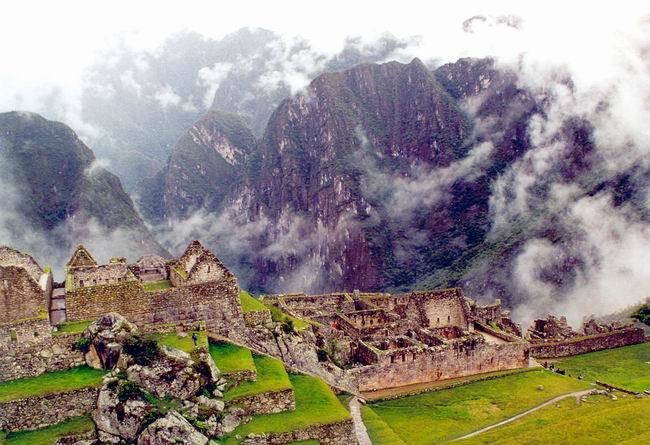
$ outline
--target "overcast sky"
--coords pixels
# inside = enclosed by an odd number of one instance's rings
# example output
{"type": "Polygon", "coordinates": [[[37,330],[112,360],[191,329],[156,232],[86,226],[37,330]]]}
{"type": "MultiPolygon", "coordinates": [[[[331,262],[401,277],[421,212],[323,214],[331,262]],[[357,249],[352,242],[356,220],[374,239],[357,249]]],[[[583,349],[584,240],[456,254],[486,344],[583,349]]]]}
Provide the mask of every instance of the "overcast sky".
{"type": "Polygon", "coordinates": [[[617,39],[617,34],[627,29],[630,22],[648,12],[639,1],[609,2],[605,7],[595,2],[546,1],[540,2],[506,1],[410,1],[406,0],[374,1],[331,0],[323,2],[289,1],[242,1],[230,2],[189,0],[181,1],[66,1],[62,2],[23,0],[17,2],[4,2],[0,19],[0,74],[1,90],[29,93],[29,89],[49,82],[73,88],[84,69],[96,56],[98,51],[111,46],[119,39],[126,39],[132,46],[154,48],[171,32],[190,29],[216,38],[244,26],[267,28],[287,36],[304,36],[319,50],[333,51],[340,47],[345,37],[351,35],[375,36],[388,31],[399,37],[422,35],[422,57],[439,57],[446,60],[465,55],[484,55],[488,53],[507,56],[523,50],[537,52],[541,58],[551,57],[560,61],[577,57],[588,63],[597,50],[617,39]],[[462,21],[476,14],[515,14],[523,18],[523,30],[516,33],[503,27],[492,29],[488,26],[474,34],[463,33],[462,21]]]}

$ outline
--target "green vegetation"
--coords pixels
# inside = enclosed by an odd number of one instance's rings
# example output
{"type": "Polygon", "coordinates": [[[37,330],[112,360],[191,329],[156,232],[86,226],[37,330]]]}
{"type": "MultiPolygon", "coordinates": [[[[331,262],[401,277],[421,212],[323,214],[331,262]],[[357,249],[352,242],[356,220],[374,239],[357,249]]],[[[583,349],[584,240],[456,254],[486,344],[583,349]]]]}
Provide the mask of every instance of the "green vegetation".
{"type": "Polygon", "coordinates": [[[124,342],[123,346],[123,350],[130,355],[131,355],[136,363],[144,366],[148,365],[157,358],[160,352],[156,339],[149,337],[143,337],[139,335],[133,335],[124,342]]]}
{"type": "Polygon", "coordinates": [[[386,424],[381,417],[374,412],[372,408],[366,405],[361,405],[361,411],[364,423],[366,427],[371,440],[373,444],[382,445],[405,445],[404,441],[386,424]]]}
{"type": "Polygon", "coordinates": [[[577,405],[573,398],[560,401],[558,406],[549,406],[506,425],[459,442],[459,444],[561,444],[599,443],[606,444],[618,443],[633,444],[647,443],[650,426],[650,398],[636,399],[631,396],[614,401],[604,396],[590,396],[587,402],[577,405]]]}
{"type": "Polygon", "coordinates": [[[0,383],[0,403],[29,397],[40,396],[92,387],[97,387],[101,385],[104,370],[96,370],[84,365],[67,370],[47,373],[34,377],[19,379],[0,383]]]}
{"type": "Polygon", "coordinates": [[[141,284],[146,292],[152,292],[167,289],[172,287],[172,284],[170,280],[162,280],[161,281],[151,282],[147,282],[141,284]]]}
{"type": "Polygon", "coordinates": [[[381,438],[389,436],[388,428],[396,433],[405,444],[427,444],[452,439],[490,425],[544,402],[556,396],[588,388],[589,384],[566,376],[562,376],[542,369],[534,369],[527,372],[518,373],[499,378],[471,383],[463,386],[369,404],[371,410],[363,410],[364,416],[373,412],[384,421],[385,426],[371,416],[367,425],[371,437],[381,438]],[[542,384],[543,390],[537,389],[542,384]]]}
{"type": "Polygon", "coordinates": [[[60,437],[73,434],[78,434],[89,431],[94,429],[94,424],[89,414],[84,416],[74,417],[58,424],[35,430],[15,432],[7,434],[4,442],[0,435],[0,442],[9,445],[50,445],[56,442],[60,437]]]}
{"type": "Polygon", "coordinates": [[[188,277],[188,275],[186,271],[181,267],[178,267],[178,266],[173,269],[178,273],[178,275],[185,279],[189,278],[188,277]]]}
{"type": "Polygon", "coordinates": [[[643,323],[648,326],[650,326],[650,306],[646,303],[639,308],[631,314],[631,318],[643,323]]]}
{"type": "Polygon", "coordinates": [[[198,336],[197,342],[199,347],[203,346],[208,348],[208,341],[206,331],[192,331],[183,336],[176,333],[152,334],[150,338],[154,339],[158,344],[181,350],[190,354],[195,348],[192,336],[195,332],[198,336]]]}
{"type": "Polygon", "coordinates": [[[282,323],[287,326],[291,326],[297,331],[301,331],[309,327],[310,323],[302,319],[294,317],[284,312],[279,308],[273,305],[267,305],[267,308],[271,311],[272,320],[278,322],[282,323]]]}
{"type": "Polygon", "coordinates": [[[609,384],[640,392],[650,388],[650,343],[645,343],[607,350],[598,351],[562,359],[557,362],[556,366],[575,376],[582,374],[586,380],[591,381],[599,380],[609,384]]]}
{"type": "Polygon", "coordinates": [[[276,392],[292,388],[289,378],[282,362],[277,359],[265,356],[256,356],[252,357],[257,371],[257,381],[246,381],[241,383],[235,387],[226,391],[224,395],[224,401],[231,401],[240,398],[252,395],[269,392],[276,392]]]}
{"type": "Polygon", "coordinates": [[[250,433],[276,433],[303,429],[311,425],[335,423],[351,418],[346,409],[340,403],[330,388],[321,380],[315,377],[304,375],[297,375],[291,374],[289,383],[293,385],[296,402],[296,410],[256,416],[248,423],[241,425],[223,440],[223,444],[237,444],[250,433]],[[239,435],[240,439],[235,438],[239,435]]]}
{"type": "Polygon", "coordinates": [[[267,307],[259,300],[246,291],[240,289],[240,300],[242,307],[243,313],[258,311],[267,309],[267,307]]]}
{"type": "Polygon", "coordinates": [[[242,371],[246,371],[255,370],[255,364],[250,350],[228,342],[210,342],[209,349],[211,355],[221,372],[227,374],[242,371]]]}
{"type": "Polygon", "coordinates": [[[52,334],[54,335],[59,335],[65,333],[82,333],[92,322],[92,320],[84,320],[80,321],[76,321],[64,322],[57,326],[57,331],[52,334]]]}

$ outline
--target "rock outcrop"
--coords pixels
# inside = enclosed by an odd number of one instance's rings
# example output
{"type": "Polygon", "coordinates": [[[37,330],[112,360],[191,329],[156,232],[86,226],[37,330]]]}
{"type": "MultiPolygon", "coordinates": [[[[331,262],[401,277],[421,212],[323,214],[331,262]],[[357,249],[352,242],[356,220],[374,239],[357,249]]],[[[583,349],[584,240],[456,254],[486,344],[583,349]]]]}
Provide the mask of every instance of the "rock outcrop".
{"type": "Polygon", "coordinates": [[[166,416],[155,421],[146,428],[139,437],[137,443],[139,445],[204,445],[208,443],[208,438],[196,430],[185,418],[175,411],[170,411],[166,416]]]}
{"type": "Polygon", "coordinates": [[[118,363],[122,352],[123,343],[128,339],[138,332],[138,328],[124,317],[116,313],[109,313],[101,316],[86,329],[83,334],[83,338],[89,343],[88,349],[85,353],[85,359],[88,366],[98,369],[114,369],[118,363]]]}
{"type": "Polygon", "coordinates": [[[103,443],[119,443],[123,442],[132,443],[137,439],[143,421],[152,408],[142,397],[140,392],[130,382],[120,381],[113,377],[108,379],[101,389],[97,401],[96,408],[93,413],[93,419],[97,429],[99,440],[103,443]]]}

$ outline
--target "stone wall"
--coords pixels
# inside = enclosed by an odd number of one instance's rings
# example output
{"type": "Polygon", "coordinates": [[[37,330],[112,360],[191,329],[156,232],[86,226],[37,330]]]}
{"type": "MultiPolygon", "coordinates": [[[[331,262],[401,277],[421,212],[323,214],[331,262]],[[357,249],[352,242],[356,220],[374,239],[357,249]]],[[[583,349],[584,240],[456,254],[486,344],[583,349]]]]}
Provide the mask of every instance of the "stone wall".
{"type": "Polygon", "coordinates": [[[68,320],[83,320],[94,319],[107,312],[117,312],[145,330],[148,324],[172,323],[189,324],[204,321],[206,328],[213,333],[238,338],[245,327],[236,282],[232,281],[211,282],[172,288],[153,292],[145,292],[138,281],[111,285],[96,286],[78,289],[66,295],[66,301],[68,320]]]}
{"type": "Polygon", "coordinates": [[[37,343],[41,343],[51,337],[51,327],[46,316],[40,316],[33,318],[18,320],[14,322],[0,323],[0,349],[5,348],[14,347],[21,345],[37,343]]]}
{"type": "Polygon", "coordinates": [[[80,338],[80,334],[65,334],[55,337],[50,337],[38,343],[16,343],[7,347],[0,347],[0,381],[13,380],[19,378],[36,376],[46,372],[66,370],[85,363],[82,352],[74,348],[74,342],[80,338]]]}
{"type": "Polygon", "coordinates": [[[318,440],[321,444],[334,445],[349,445],[357,443],[352,419],[325,425],[316,425],[300,430],[290,432],[266,434],[262,436],[248,437],[241,443],[244,445],[259,445],[266,444],[277,445],[309,440],[318,440]]]}
{"type": "Polygon", "coordinates": [[[645,335],[643,329],[639,328],[628,328],[620,330],[587,336],[576,337],[564,340],[554,341],[540,341],[531,343],[531,355],[538,358],[551,358],[575,355],[599,350],[619,347],[634,344],[645,342],[645,335]]]}
{"type": "Polygon", "coordinates": [[[90,412],[94,409],[99,389],[94,387],[74,391],[12,401],[0,404],[0,430],[11,431],[40,428],[62,422],[72,417],[83,415],[90,412]]]}
{"type": "Polygon", "coordinates": [[[241,370],[243,371],[238,371],[227,373],[223,373],[224,377],[227,377],[235,386],[240,383],[246,381],[256,381],[257,377],[256,370],[241,370]]]}
{"type": "Polygon", "coordinates": [[[4,322],[27,318],[37,317],[39,313],[47,307],[47,297],[44,291],[40,287],[38,280],[34,280],[27,270],[17,266],[0,266],[0,322],[4,322]]]}
{"type": "Polygon", "coordinates": [[[392,363],[382,360],[377,364],[352,369],[347,372],[354,376],[358,383],[359,391],[370,391],[380,389],[448,379],[489,372],[528,367],[529,345],[523,342],[512,343],[496,344],[481,343],[474,348],[453,348],[446,347],[434,348],[417,353],[410,352],[404,355],[404,362],[400,353],[399,359],[392,363]]]}
{"type": "Polygon", "coordinates": [[[295,401],[293,389],[282,390],[282,391],[262,393],[236,399],[231,402],[232,405],[241,408],[245,411],[245,415],[250,416],[271,413],[277,413],[285,411],[290,411],[295,409],[295,401]]]}
{"type": "Polygon", "coordinates": [[[264,325],[268,323],[272,322],[271,312],[267,309],[264,310],[260,310],[248,312],[243,313],[244,321],[247,326],[255,326],[264,325]]]}

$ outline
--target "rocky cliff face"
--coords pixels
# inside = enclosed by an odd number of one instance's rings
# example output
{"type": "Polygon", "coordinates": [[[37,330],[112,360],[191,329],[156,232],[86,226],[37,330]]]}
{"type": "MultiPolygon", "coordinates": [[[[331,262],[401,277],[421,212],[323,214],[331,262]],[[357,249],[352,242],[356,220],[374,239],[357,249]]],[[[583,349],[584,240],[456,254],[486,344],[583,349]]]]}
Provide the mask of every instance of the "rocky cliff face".
{"type": "Polygon", "coordinates": [[[62,250],[63,256],[67,256],[74,243],[100,237],[111,233],[120,232],[124,242],[135,251],[150,250],[165,253],[151,235],[136,211],[130,198],[124,191],[118,178],[103,168],[92,152],[69,127],[57,122],[49,121],[36,114],[21,112],[0,113],[0,164],[3,201],[3,210],[0,216],[0,234],[3,242],[40,253],[50,250],[47,261],[57,261],[52,252],[62,250]]]}

